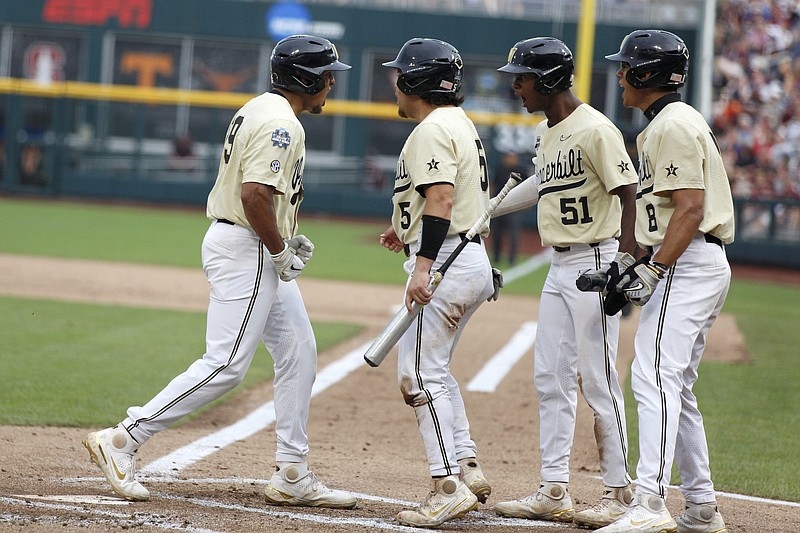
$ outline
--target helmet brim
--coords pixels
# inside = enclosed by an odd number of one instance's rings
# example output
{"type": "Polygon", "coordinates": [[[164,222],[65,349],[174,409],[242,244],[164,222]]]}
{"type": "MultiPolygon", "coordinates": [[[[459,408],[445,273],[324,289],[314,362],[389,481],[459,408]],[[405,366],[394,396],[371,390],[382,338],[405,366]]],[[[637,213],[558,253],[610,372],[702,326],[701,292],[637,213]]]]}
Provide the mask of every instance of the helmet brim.
{"type": "Polygon", "coordinates": [[[604,56],[606,60],[617,62],[630,62],[631,58],[622,54],[618,52],[618,53],[604,56]]]}
{"type": "Polygon", "coordinates": [[[508,64],[504,66],[497,69],[497,71],[506,73],[515,74],[520,74],[531,73],[532,71],[529,67],[521,66],[512,64],[508,64]]]}

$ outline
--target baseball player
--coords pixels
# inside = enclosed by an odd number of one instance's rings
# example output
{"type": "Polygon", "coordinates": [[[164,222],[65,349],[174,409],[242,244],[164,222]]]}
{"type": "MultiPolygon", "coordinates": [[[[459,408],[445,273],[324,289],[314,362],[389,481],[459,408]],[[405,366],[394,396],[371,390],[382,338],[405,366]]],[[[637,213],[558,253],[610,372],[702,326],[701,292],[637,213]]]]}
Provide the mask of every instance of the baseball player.
{"type": "Polygon", "coordinates": [[[399,158],[392,199],[393,207],[392,225],[379,237],[381,245],[395,252],[405,248],[409,257],[404,266],[409,277],[404,300],[410,311],[412,302],[426,305],[398,343],[398,380],[405,403],[413,407],[426,451],[432,480],[431,492],[417,510],[399,512],[398,520],[403,524],[421,527],[434,527],[476,508],[479,501],[485,502],[491,490],[476,459],[477,447],[472,439],[462,395],[449,367],[460,334],[481,303],[494,295],[493,274],[482,239],[488,234],[488,225],[463,250],[452,264],[433,297],[429,289],[430,273],[441,265],[489,205],[488,176],[482,143],[473,124],[461,108],[462,58],[454,46],[440,40],[415,38],[405,43],[394,61],[382,64],[397,71],[396,93],[399,115],[419,122],[407,139],[399,158]]]}
{"type": "Polygon", "coordinates": [[[603,310],[603,294],[579,291],[575,279],[585,270],[607,269],[624,254],[635,252],[634,226],[636,177],[620,131],[603,115],[578,99],[571,91],[574,67],[573,54],[563,42],[553,37],[537,37],[517,42],[509,53],[507,64],[497,70],[514,75],[513,89],[529,113],[544,112],[546,119],[536,127],[535,175],[510,192],[495,212],[495,217],[538,202],[538,227],[543,246],[553,246],[554,253],[541,296],[535,345],[534,379],[540,402],[541,483],[536,493],[518,500],[497,503],[493,508],[501,516],[568,522],[595,528],[608,524],[626,512],[632,497],[628,472],[626,427],[623,396],[615,368],[620,316],[607,316],[603,310]],[[576,513],[568,489],[570,455],[576,419],[577,397],[579,389],[594,412],[595,430],[605,491],[596,506],[576,513]]]}
{"type": "Polygon", "coordinates": [[[274,398],[277,436],[276,469],[266,489],[267,504],[354,508],[357,499],[343,491],[329,489],[317,479],[307,464],[309,448],[306,428],[317,358],[315,338],[296,280],[315,249],[310,240],[296,233],[298,210],[303,198],[302,178],[305,159],[305,132],[297,117],[304,111],[319,114],[335,82],[333,73],[351,68],[339,61],[336,49],[328,40],[309,36],[290,36],[277,43],[271,55],[272,90],[251,100],[236,112],[225,135],[217,179],[208,199],[207,215],[212,221],[202,245],[203,268],[210,285],[210,293],[205,354],[143,406],[129,407],[127,418],[114,427],[87,435],[83,443],[117,494],[129,500],[147,500],[150,494],[135,478],[136,451],[155,434],[190,413],[223,395],[242,381],[261,340],[274,358],[274,398]]]}
{"type": "Polygon", "coordinates": [[[703,116],[683,101],[677,91],[685,83],[689,60],[688,48],[678,36],[661,30],[636,30],[624,38],[619,52],[605,57],[620,64],[617,74],[625,107],[641,109],[649,123],[636,139],[640,161],[637,200],[636,240],[649,254],[627,271],[632,279],[619,281],[617,287],[632,304],[643,306],[635,339],[635,357],[632,369],[632,386],[638,406],[640,456],[637,468],[635,504],[624,516],[600,532],[727,532],[716,503],[714,487],[710,475],[708,451],[702,418],[693,389],[709,329],[720,312],[729,289],[730,272],[724,246],[734,240],[734,222],[732,196],[717,143],[703,116]],[[673,458],[678,466],[687,510],[673,520],[665,505],[673,458]]]}

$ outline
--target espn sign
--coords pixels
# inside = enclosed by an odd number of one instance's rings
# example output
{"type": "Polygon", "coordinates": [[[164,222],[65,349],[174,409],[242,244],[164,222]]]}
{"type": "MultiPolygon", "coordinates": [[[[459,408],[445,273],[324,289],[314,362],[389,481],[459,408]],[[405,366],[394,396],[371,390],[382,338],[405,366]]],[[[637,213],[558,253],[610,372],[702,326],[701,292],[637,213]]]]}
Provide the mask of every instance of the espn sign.
{"type": "Polygon", "coordinates": [[[119,27],[145,29],[149,27],[152,19],[152,6],[153,0],[46,0],[42,12],[42,18],[44,22],[102,26],[106,25],[115,18],[119,27]]]}

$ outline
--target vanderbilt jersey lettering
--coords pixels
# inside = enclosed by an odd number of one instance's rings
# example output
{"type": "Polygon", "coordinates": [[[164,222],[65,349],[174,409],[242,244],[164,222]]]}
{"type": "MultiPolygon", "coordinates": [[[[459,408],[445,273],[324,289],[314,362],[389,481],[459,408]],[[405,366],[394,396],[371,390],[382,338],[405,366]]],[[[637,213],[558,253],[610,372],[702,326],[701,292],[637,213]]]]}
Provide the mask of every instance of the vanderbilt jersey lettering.
{"type": "Polygon", "coordinates": [[[551,128],[545,120],[537,125],[536,156],[534,160],[539,193],[538,214],[538,226],[543,246],[567,246],[572,244],[598,242],[620,235],[621,205],[619,199],[608,193],[620,186],[637,183],[633,165],[625,149],[622,134],[605,116],[586,104],[582,104],[566,118],[551,128]]]}
{"type": "Polygon", "coordinates": [[[678,101],[666,105],[653,119],[637,138],[637,146],[640,156],[639,182],[637,196],[636,237],[641,246],[652,246],[663,242],[666,229],[676,207],[666,192],[681,189],[705,189],[704,216],[699,228],[699,232],[712,234],[727,244],[734,241],[734,217],[731,190],[720,152],[715,139],[702,115],[686,103],[678,101]]]}
{"type": "MultiPolygon", "coordinates": [[[[392,200],[393,206],[392,225],[400,240],[407,245],[418,240],[425,203],[423,187],[430,184],[449,183],[454,186],[452,214],[448,236],[467,232],[487,208],[489,202],[488,175],[483,147],[474,125],[460,107],[441,107],[434,110],[411,132],[399,156],[392,200]]],[[[486,237],[489,232],[488,223],[480,233],[486,237]]]]}
{"type": "Polygon", "coordinates": [[[300,204],[303,198],[302,178],[305,159],[305,132],[287,100],[279,94],[265,93],[249,101],[234,116],[227,130],[216,182],[209,195],[207,216],[212,219],[225,219],[246,227],[251,227],[245,215],[241,200],[241,189],[244,182],[264,183],[275,188],[274,204],[278,230],[284,238],[292,238],[297,230],[297,218],[300,204]]]}

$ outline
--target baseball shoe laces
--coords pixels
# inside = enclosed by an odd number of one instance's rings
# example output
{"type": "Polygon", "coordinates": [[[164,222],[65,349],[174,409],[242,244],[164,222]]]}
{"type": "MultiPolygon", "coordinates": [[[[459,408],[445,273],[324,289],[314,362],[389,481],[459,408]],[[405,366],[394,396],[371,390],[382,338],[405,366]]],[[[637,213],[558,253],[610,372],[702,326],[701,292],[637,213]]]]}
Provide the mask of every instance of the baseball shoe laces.
{"type": "Polygon", "coordinates": [[[91,459],[100,469],[116,494],[128,500],[135,501],[146,501],[150,497],[148,490],[135,480],[137,444],[124,429],[114,427],[97,432],[89,433],[82,443],[88,451],[91,459]]]}

